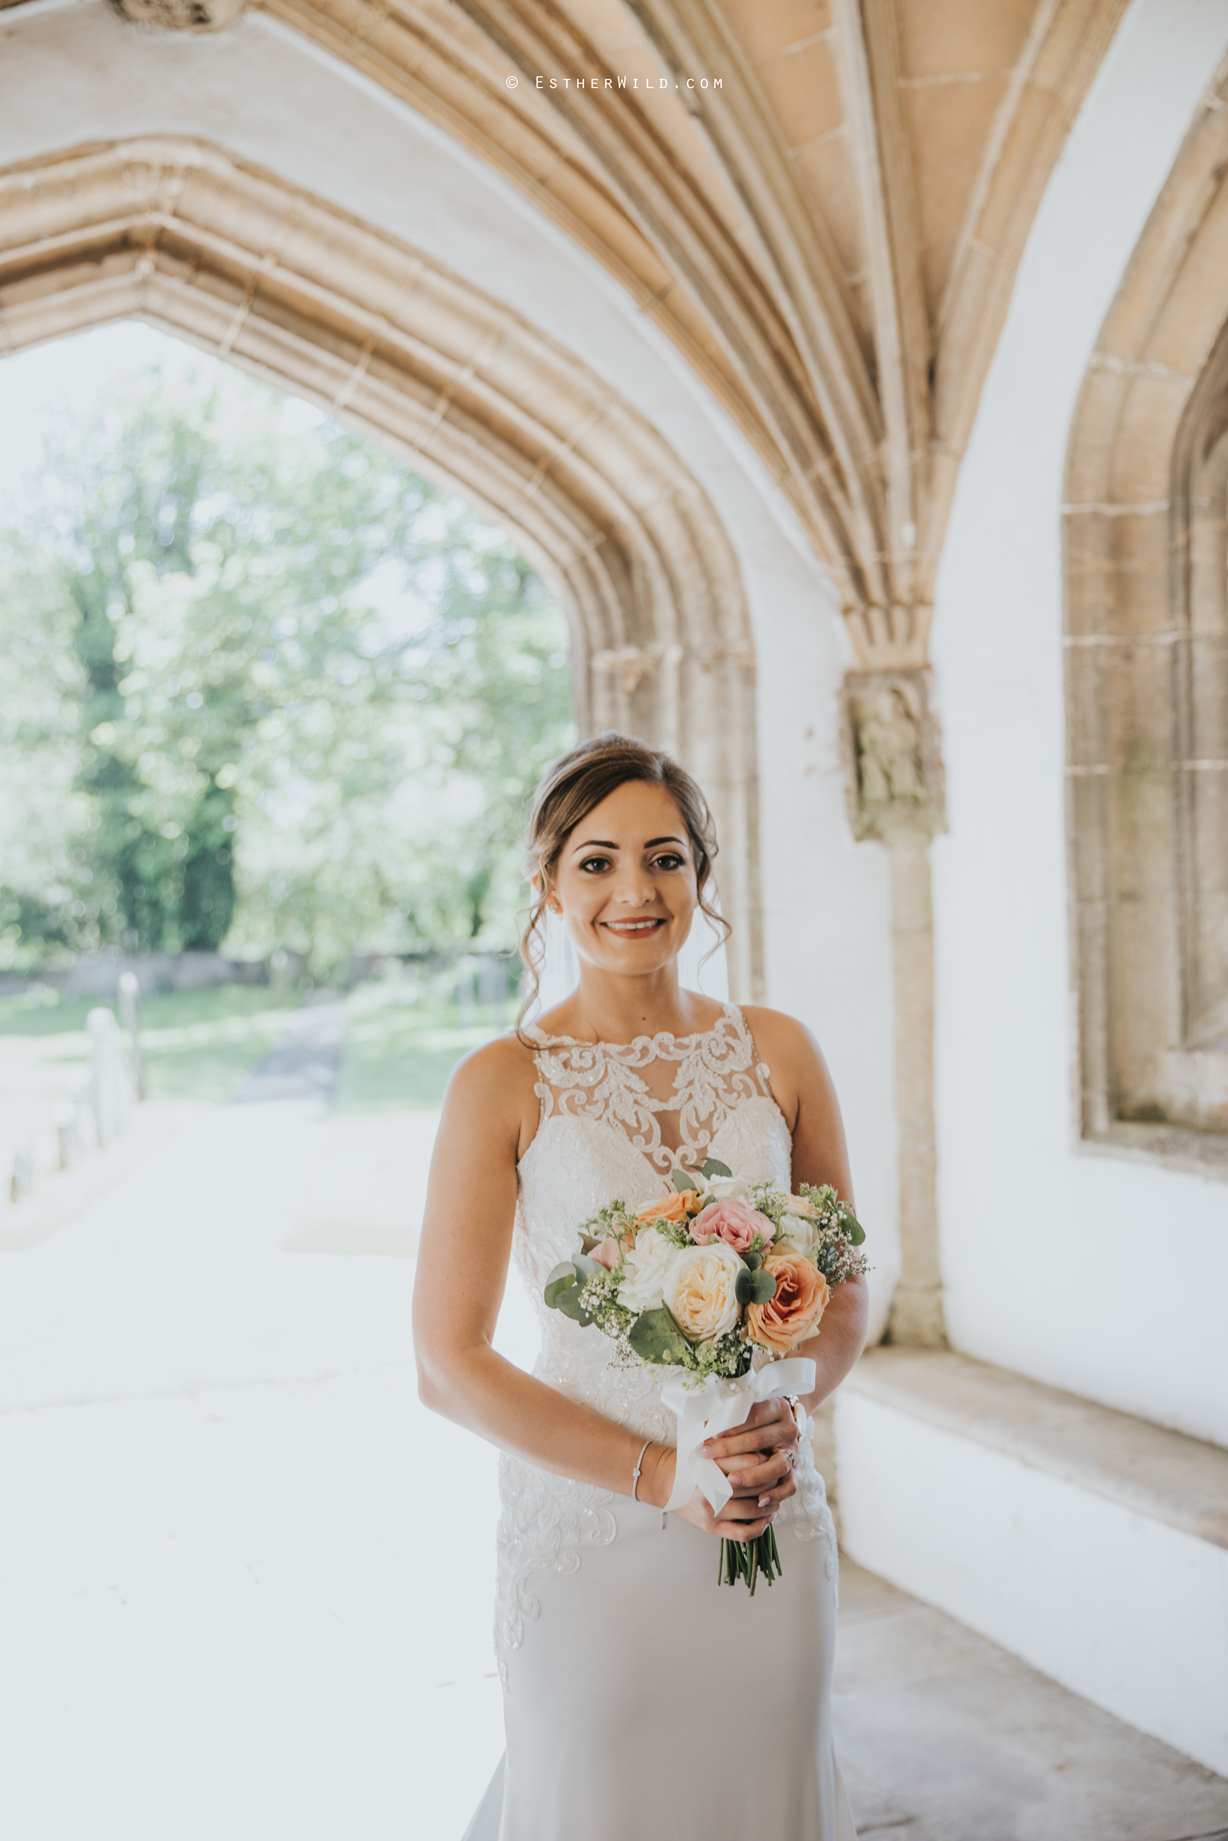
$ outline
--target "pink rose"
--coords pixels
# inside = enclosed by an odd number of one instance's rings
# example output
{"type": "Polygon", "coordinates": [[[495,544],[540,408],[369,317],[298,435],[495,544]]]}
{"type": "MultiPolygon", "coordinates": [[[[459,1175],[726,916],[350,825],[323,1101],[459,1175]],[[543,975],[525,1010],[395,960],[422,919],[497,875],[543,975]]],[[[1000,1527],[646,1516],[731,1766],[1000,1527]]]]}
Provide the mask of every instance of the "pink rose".
{"type": "Polygon", "coordinates": [[[609,1236],[590,1251],[589,1257],[609,1270],[616,1269],[624,1253],[630,1251],[634,1244],[634,1236],[630,1233],[624,1233],[621,1237],[609,1236]]]}
{"type": "Polygon", "coordinates": [[[719,1238],[740,1254],[747,1252],[757,1232],[769,1244],[774,1232],[771,1221],[739,1197],[711,1203],[689,1223],[693,1240],[703,1245],[719,1238]]]}

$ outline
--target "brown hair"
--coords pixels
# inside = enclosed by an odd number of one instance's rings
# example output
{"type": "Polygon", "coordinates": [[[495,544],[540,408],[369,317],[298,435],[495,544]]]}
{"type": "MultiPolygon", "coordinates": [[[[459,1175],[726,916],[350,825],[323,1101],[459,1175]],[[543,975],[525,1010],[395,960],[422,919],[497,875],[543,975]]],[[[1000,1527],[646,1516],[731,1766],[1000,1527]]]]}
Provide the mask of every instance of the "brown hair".
{"type": "Polygon", "coordinates": [[[697,781],[670,756],[612,730],[584,742],[554,762],[536,788],[525,844],[527,872],[539,880],[519,949],[527,972],[526,995],[517,1018],[517,1034],[539,989],[541,961],[545,946],[542,922],[558,862],[567,838],[579,823],[621,785],[638,780],[664,788],[674,799],[685,823],[695,863],[699,910],[729,939],[730,925],[711,903],[708,892],[718,845],[711,811],[697,781]]]}

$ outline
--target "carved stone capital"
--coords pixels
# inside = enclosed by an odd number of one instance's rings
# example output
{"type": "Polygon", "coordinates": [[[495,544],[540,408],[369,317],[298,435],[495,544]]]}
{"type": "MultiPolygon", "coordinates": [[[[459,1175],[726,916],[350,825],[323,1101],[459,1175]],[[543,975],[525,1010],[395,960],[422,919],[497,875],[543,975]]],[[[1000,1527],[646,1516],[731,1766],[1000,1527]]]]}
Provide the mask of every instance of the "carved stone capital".
{"type": "Polygon", "coordinates": [[[888,840],[906,834],[929,836],[945,828],[944,782],[938,725],[932,709],[930,672],[925,669],[849,673],[843,685],[843,749],[850,823],[856,838],[888,840]]]}
{"type": "Polygon", "coordinates": [[[626,696],[633,696],[641,681],[650,673],[662,666],[674,666],[680,663],[685,655],[682,647],[676,645],[668,646],[653,645],[644,647],[628,646],[597,651],[592,658],[592,665],[595,670],[607,673],[617,678],[626,696]]]}
{"type": "Polygon", "coordinates": [[[200,33],[220,31],[234,23],[244,9],[245,0],[112,0],[115,11],[130,24],[187,32],[200,33]]]}

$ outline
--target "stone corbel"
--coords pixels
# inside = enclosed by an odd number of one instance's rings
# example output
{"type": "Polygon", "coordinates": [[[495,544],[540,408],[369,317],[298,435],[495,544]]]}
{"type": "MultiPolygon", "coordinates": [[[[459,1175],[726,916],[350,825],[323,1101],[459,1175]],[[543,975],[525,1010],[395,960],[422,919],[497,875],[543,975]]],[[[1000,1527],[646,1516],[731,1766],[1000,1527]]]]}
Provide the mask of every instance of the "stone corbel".
{"type": "Polygon", "coordinates": [[[938,725],[932,709],[932,679],[927,669],[852,672],[845,678],[842,702],[842,734],[847,802],[851,829],[858,840],[874,838],[889,842],[904,833],[926,838],[945,828],[945,787],[938,725]]]}
{"type": "Polygon", "coordinates": [[[594,653],[591,662],[594,670],[603,671],[617,678],[626,697],[632,697],[645,676],[663,664],[669,666],[680,664],[684,655],[681,646],[663,647],[656,645],[646,647],[628,646],[601,650],[594,653]]]}
{"type": "Polygon", "coordinates": [[[139,26],[194,33],[216,32],[223,30],[235,22],[244,9],[245,0],[111,0],[114,10],[128,23],[139,26]]]}

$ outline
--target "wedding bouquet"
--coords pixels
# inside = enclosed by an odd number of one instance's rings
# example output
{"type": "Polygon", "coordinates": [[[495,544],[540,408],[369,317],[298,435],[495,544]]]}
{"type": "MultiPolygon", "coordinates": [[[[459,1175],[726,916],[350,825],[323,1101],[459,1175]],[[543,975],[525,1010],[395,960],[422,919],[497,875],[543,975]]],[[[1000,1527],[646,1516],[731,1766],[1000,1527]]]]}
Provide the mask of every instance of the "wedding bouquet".
{"type": "MultiPolygon", "coordinates": [[[[752,1184],[710,1158],[696,1171],[676,1170],[671,1193],[636,1214],[616,1200],[579,1225],[580,1251],[552,1271],[544,1289],[545,1302],[583,1327],[593,1326],[617,1344],[623,1359],[684,1370],[683,1376],[662,1386],[662,1398],[679,1419],[675,1484],[667,1509],[682,1507],[698,1484],[718,1515],[733,1492],[718,1464],[700,1455],[703,1442],[744,1425],[755,1402],[814,1388],[814,1361],[789,1356],[790,1349],[816,1333],[833,1286],[865,1271],[864,1231],[832,1187],[801,1184],[798,1195],[766,1183],[752,1184]]],[[[760,1572],[770,1583],[782,1570],[773,1528],[752,1542],[722,1540],[718,1580],[732,1585],[743,1576],[753,1593],[760,1572]]]]}

